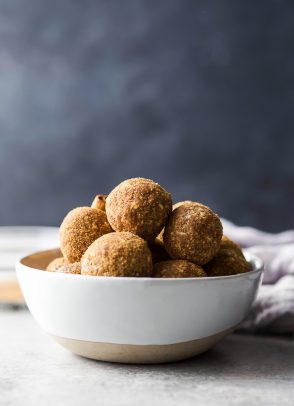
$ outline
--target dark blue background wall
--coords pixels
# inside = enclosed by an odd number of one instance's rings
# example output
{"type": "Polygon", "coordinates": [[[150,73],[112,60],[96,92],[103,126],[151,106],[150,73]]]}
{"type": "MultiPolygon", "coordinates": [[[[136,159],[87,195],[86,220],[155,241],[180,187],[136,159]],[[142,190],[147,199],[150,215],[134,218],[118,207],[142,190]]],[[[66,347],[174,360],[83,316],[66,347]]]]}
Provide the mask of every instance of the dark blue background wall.
{"type": "Polygon", "coordinates": [[[294,1],[260,1],[130,0],[118,1],[0,0],[0,224],[58,224],[66,211],[75,206],[89,204],[95,193],[106,193],[125,177],[144,176],[157,180],[173,193],[175,201],[189,198],[199,200],[211,206],[222,215],[240,224],[247,224],[274,231],[294,227],[294,124],[293,113],[294,91],[294,1]]]}

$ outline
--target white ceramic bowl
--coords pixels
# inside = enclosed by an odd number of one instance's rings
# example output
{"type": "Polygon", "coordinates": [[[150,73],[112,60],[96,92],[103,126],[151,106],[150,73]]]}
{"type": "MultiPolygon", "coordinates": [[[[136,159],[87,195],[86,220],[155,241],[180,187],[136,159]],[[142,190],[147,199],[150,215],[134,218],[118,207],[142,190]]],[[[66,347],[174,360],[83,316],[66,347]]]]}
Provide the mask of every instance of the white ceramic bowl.
{"type": "Polygon", "coordinates": [[[17,263],[17,273],[24,297],[31,312],[42,328],[65,347],[77,354],[90,358],[107,361],[135,363],[154,363],[174,361],[190,357],[205,351],[230,332],[234,330],[246,316],[256,295],[261,280],[263,265],[261,260],[249,253],[245,253],[247,260],[251,262],[253,270],[247,273],[224,277],[204,278],[157,279],[147,278],[99,277],[47,272],[42,271],[52,259],[61,255],[58,249],[36,253],[24,258],[17,263]]]}

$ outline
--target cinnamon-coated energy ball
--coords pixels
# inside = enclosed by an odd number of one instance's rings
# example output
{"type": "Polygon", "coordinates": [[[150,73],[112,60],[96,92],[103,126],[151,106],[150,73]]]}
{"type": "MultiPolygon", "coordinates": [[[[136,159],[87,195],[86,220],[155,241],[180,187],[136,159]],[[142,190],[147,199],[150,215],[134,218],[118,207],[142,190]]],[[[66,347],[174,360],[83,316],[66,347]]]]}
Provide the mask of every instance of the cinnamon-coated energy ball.
{"type": "Polygon", "coordinates": [[[150,250],[151,251],[153,264],[157,263],[158,262],[165,261],[170,259],[170,257],[166,250],[162,241],[157,238],[153,241],[149,241],[148,244],[148,246],[150,250]]]}
{"type": "MultiPolygon", "coordinates": [[[[198,202],[194,202],[190,200],[185,200],[187,201],[181,201],[174,204],[173,203],[172,210],[174,210],[184,204],[191,203],[193,203],[203,206],[202,204],[198,202]]],[[[157,239],[158,239],[163,242],[163,238],[164,230],[163,228],[157,237],[157,239]]]]}
{"type": "MultiPolygon", "coordinates": [[[[196,203],[200,205],[202,205],[201,203],[190,201],[192,200],[187,200],[185,201],[181,201],[174,204],[173,203],[172,210],[174,210],[184,204],[189,203],[196,203]]],[[[163,238],[164,230],[163,228],[157,237],[157,239],[158,239],[163,242],[163,238]]]]}
{"type": "Polygon", "coordinates": [[[80,262],[70,263],[63,257],[59,257],[50,262],[47,267],[46,270],[50,272],[58,272],[67,273],[80,274],[81,272],[80,262]]]}
{"type": "Polygon", "coordinates": [[[203,268],[193,263],[189,262],[185,260],[166,260],[168,261],[159,262],[154,265],[153,277],[158,278],[184,278],[199,277],[203,277],[207,276],[203,268]]]}
{"type": "Polygon", "coordinates": [[[229,249],[235,251],[241,255],[243,256],[243,254],[240,246],[229,238],[227,236],[223,235],[221,241],[220,250],[225,249],[229,249]]]}
{"type": "Polygon", "coordinates": [[[58,272],[64,273],[77,274],[81,274],[81,263],[79,262],[75,262],[73,263],[69,263],[62,266],[56,271],[58,272]]]}
{"type": "Polygon", "coordinates": [[[247,272],[251,270],[251,266],[246,260],[242,253],[238,253],[235,249],[221,249],[211,261],[203,266],[208,276],[226,276],[239,274],[247,272]]]}
{"type": "Polygon", "coordinates": [[[176,259],[183,259],[202,265],[210,261],[216,254],[219,250],[222,236],[222,225],[218,216],[209,207],[193,202],[191,203],[184,203],[175,209],[170,216],[165,228],[163,236],[164,245],[171,258],[176,259]]]}
{"type": "Polygon", "coordinates": [[[54,272],[58,270],[61,266],[68,264],[68,261],[63,257],[58,257],[60,258],[56,258],[49,263],[46,269],[46,270],[50,272],[54,272]]]}
{"type": "Polygon", "coordinates": [[[250,271],[251,267],[249,263],[246,260],[244,256],[240,246],[226,236],[224,234],[222,237],[220,249],[214,258],[210,262],[205,265],[205,269],[206,269],[209,276],[220,276],[233,275],[250,271]]]}
{"type": "Polygon", "coordinates": [[[110,224],[115,231],[122,231],[131,232],[141,237],[146,240],[152,240],[157,236],[164,226],[168,217],[172,210],[172,200],[170,194],[158,184],[151,180],[143,178],[132,178],[120,183],[108,196],[106,200],[106,211],[108,220],[110,224]]]}
{"type": "Polygon", "coordinates": [[[68,213],[61,224],[59,233],[61,250],[65,258],[70,262],[79,262],[83,254],[93,241],[105,234],[113,231],[106,217],[106,213],[101,210],[88,207],[80,207],[72,210],[68,213]]]}
{"type": "MultiPolygon", "coordinates": [[[[184,202],[180,202],[173,204],[172,209],[173,210],[174,210],[181,205],[185,203],[192,203],[192,201],[182,201],[184,202]]],[[[158,233],[157,239],[163,243],[163,241],[164,227],[159,234],[158,233]]]]}
{"type": "Polygon", "coordinates": [[[97,195],[96,195],[91,205],[92,208],[98,209],[104,211],[105,211],[105,207],[106,199],[107,195],[99,194],[97,195]]]}
{"type": "Polygon", "coordinates": [[[184,204],[190,203],[194,203],[194,202],[190,200],[185,200],[187,201],[181,201],[174,204],[173,205],[173,210],[174,210],[184,204]]]}
{"type": "Polygon", "coordinates": [[[181,201],[174,204],[173,205],[173,210],[174,210],[179,207],[185,204],[187,204],[191,203],[206,207],[208,207],[199,202],[188,200],[184,201],[181,201]]]}
{"type": "Polygon", "coordinates": [[[86,251],[83,256],[81,262],[81,273],[84,275],[122,277],[149,277],[152,273],[152,257],[146,241],[138,236],[128,232],[118,232],[107,234],[94,241],[86,251]]]}

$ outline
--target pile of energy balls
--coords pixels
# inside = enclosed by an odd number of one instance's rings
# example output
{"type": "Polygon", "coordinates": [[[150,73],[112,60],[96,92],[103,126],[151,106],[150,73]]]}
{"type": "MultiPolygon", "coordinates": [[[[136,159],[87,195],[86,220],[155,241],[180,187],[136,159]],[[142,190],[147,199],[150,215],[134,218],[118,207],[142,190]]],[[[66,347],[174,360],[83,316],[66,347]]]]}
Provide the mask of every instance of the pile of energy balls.
{"type": "Polygon", "coordinates": [[[245,259],[239,246],[223,234],[221,221],[217,214],[201,203],[190,201],[179,202],[173,205],[171,195],[163,187],[151,180],[142,178],[134,178],[123,181],[107,195],[96,195],[91,207],[81,207],[71,210],[64,219],[60,227],[60,247],[63,256],[55,259],[48,265],[47,271],[97,276],[126,277],[184,278],[233,275],[250,271],[250,265],[245,259]]]}

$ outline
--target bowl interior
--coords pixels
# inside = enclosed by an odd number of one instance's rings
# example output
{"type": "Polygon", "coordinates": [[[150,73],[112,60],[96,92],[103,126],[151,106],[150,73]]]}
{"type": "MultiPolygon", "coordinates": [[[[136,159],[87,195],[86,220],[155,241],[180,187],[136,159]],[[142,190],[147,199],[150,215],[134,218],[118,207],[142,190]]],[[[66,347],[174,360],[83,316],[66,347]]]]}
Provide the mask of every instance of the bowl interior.
{"type": "Polygon", "coordinates": [[[62,256],[61,249],[58,248],[54,249],[37,252],[25,257],[20,260],[21,264],[22,264],[28,267],[41,270],[46,270],[47,267],[50,262],[57,258],[62,256]]]}

